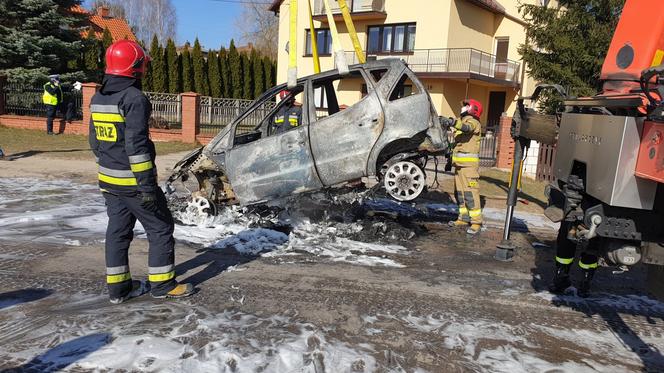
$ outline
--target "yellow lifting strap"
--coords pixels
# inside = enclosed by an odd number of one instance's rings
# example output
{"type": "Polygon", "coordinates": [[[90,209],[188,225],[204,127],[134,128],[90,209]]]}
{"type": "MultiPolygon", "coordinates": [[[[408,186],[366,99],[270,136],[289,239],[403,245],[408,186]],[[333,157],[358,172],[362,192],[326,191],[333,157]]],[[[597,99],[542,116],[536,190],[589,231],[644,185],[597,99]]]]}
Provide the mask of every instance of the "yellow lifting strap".
{"type": "Polygon", "coordinates": [[[307,0],[308,3],[310,32],[311,49],[313,58],[314,73],[321,73],[319,56],[317,46],[317,34],[314,25],[313,21],[311,4],[311,0],[307,0]]]}
{"type": "Polygon", "coordinates": [[[348,31],[356,53],[358,60],[358,62],[364,64],[366,60],[365,56],[362,50],[361,45],[354,26],[349,9],[347,5],[346,0],[338,0],[339,5],[348,31]]]}
{"type": "Polygon", "coordinates": [[[349,71],[348,65],[345,57],[345,53],[341,44],[335,22],[330,5],[330,0],[323,0],[330,29],[330,33],[331,33],[334,52],[334,57],[337,69],[341,75],[347,75],[349,71]]]}
{"type": "Polygon", "coordinates": [[[297,19],[298,11],[297,0],[290,0],[289,17],[290,22],[289,25],[289,63],[287,81],[288,88],[295,88],[297,85],[297,19]]]}

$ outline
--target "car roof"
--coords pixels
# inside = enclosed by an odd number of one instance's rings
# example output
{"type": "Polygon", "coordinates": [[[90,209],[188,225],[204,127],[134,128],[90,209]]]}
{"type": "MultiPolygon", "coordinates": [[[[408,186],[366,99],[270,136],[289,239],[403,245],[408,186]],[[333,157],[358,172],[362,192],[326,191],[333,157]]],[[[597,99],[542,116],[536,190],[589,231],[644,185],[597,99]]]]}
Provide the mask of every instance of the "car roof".
{"type": "MultiPolygon", "coordinates": [[[[405,67],[405,63],[401,59],[395,58],[386,58],[384,59],[369,61],[363,64],[356,64],[348,66],[350,70],[361,68],[368,69],[373,69],[384,68],[389,69],[396,68],[401,69],[405,67]]],[[[323,78],[334,76],[339,74],[338,69],[334,69],[315,74],[299,78],[298,79],[298,84],[302,83],[308,80],[317,80],[323,78]]],[[[287,83],[283,83],[274,87],[273,90],[280,90],[285,89],[287,83]]]]}

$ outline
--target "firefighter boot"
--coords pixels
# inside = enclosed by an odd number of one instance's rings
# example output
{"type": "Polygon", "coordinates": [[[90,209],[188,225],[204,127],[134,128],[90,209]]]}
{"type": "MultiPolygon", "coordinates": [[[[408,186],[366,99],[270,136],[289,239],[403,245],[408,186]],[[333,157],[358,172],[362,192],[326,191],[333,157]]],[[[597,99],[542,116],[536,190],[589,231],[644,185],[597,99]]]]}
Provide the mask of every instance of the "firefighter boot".
{"type": "Polygon", "coordinates": [[[448,222],[448,226],[453,227],[464,227],[468,226],[469,223],[463,220],[459,219],[456,219],[458,220],[448,222]]]}
{"type": "Polygon", "coordinates": [[[577,293],[579,297],[586,298],[590,295],[590,288],[593,277],[596,269],[594,267],[589,269],[582,269],[583,276],[581,281],[578,287],[578,291],[577,293]]]}
{"type": "Polygon", "coordinates": [[[144,281],[140,280],[132,280],[132,288],[129,293],[123,296],[116,298],[110,298],[110,302],[113,304],[119,304],[129,299],[140,296],[150,291],[150,286],[149,282],[144,281]]]}
{"type": "Polygon", "coordinates": [[[467,229],[466,233],[470,235],[474,235],[478,234],[481,230],[481,224],[474,223],[467,229]]]}
{"type": "Polygon", "coordinates": [[[193,285],[189,283],[183,283],[176,285],[173,289],[166,293],[161,295],[156,295],[152,294],[153,298],[181,298],[189,296],[193,294],[195,289],[193,285]]]}
{"type": "Polygon", "coordinates": [[[551,293],[558,294],[562,294],[565,290],[571,286],[571,283],[569,275],[571,264],[563,264],[556,262],[556,271],[551,285],[549,289],[551,293]]]}

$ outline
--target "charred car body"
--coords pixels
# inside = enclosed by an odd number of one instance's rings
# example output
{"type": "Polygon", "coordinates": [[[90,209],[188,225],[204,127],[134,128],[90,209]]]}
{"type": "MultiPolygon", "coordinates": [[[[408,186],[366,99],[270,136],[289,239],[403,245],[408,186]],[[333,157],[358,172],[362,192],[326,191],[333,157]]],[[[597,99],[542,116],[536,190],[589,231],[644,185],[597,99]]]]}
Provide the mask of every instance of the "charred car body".
{"type": "Polygon", "coordinates": [[[416,198],[426,186],[424,168],[427,157],[444,153],[449,149],[446,133],[424,86],[404,63],[396,59],[387,59],[351,66],[349,75],[342,76],[334,70],[299,79],[296,87],[288,89],[289,96],[278,102],[274,108],[260,115],[259,123],[247,129],[246,119],[253,115],[267,102],[275,102],[275,96],[287,88],[283,84],[267,91],[250,107],[222,130],[208,145],[193,152],[176,164],[174,172],[168,180],[169,190],[176,180],[185,180],[192,175],[197,179],[199,189],[193,196],[213,205],[238,203],[242,205],[256,204],[296,193],[316,190],[376,175],[391,196],[400,200],[410,200],[416,198]],[[301,106],[301,117],[296,125],[283,132],[275,129],[275,117],[296,95],[301,106]],[[350,107],[340,103],[343,97],[337,93],[351,87],[359,96],[360,86],[363,97],[350,107]]]}

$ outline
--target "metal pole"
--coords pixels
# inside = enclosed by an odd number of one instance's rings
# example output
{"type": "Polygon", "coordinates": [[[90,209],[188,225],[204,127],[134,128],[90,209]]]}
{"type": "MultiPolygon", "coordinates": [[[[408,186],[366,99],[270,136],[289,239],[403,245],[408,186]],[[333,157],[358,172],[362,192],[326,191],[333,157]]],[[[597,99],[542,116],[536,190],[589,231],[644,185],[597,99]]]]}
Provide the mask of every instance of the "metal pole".
{"type": "Polygon", "coordinates": [[[520,176],[523,163],[523,154],[525,146],[528,140],[520,137],[516,137],[515,142],[513,166],[512,170],[510,186],[508,192],[506,216],[504,224],[503,239],[497,246],[494,258],[500,261],[512,261],[516,247],[510,240],[511,226],[514,210],[517,200],[519,175],[520,176]]]}

